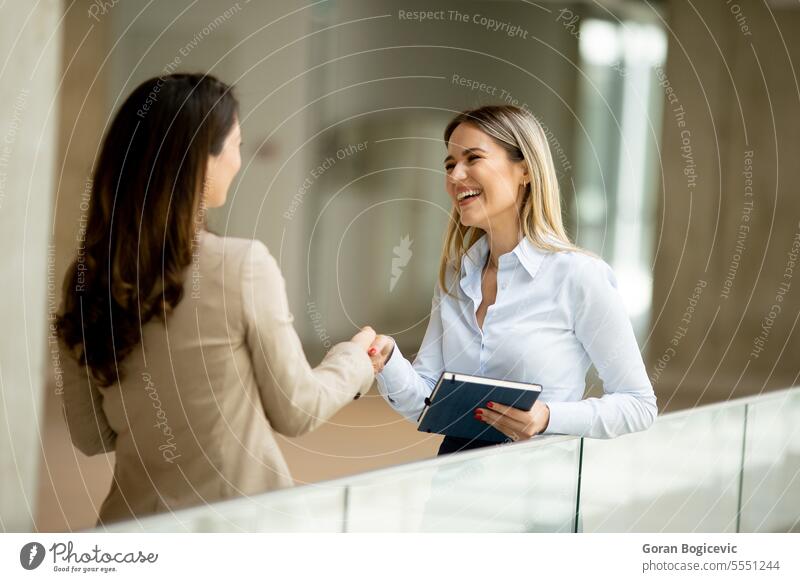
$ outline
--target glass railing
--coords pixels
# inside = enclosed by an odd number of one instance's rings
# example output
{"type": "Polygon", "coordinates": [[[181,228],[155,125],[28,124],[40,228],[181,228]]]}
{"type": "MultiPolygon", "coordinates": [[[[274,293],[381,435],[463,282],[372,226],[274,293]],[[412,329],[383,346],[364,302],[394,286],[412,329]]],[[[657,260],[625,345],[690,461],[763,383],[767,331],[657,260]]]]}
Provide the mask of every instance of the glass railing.
{"type": "Polygon", "coordinates": [[[650,430],[609,440],[554,436],[425,460],[334,480],[109,525],[96,531],[127,532],[379,532],[787,532],[800,530],[800,387],[659,416],[650,430]]]}

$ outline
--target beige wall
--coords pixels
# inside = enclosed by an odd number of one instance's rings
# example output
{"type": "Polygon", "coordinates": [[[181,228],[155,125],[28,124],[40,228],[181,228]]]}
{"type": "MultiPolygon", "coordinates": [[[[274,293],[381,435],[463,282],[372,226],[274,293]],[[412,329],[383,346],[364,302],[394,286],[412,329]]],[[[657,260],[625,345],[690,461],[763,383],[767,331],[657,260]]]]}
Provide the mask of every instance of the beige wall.
{"type": "MultiPolygon", "coordinates": [[[[87,10],[96,3],[85,0],[78,0],[63,12],[61,27],[63,53],[57,61],[62,79],[58,96],[60,111],[56,143],[58,154],[54,175],[53,225],[54,267],[51,272],[52,283],[48,289],[48,300],[52,311],[60,302],[62,281],[67,267],[73,258],[81,235],[81,221],[88,217],[88,200],[92,168],[108,118],[107,107],[108,66],[102,67],[109,50],[109,20],[98,12],[91,16],[87,10]]],[[[108,490],[114,461],[114,454],[86,458],[72,446],[64,419],[53,367],[45,395],[45,419],[43,435],[43,461],[40,468],[39,482],[37,528],[46,531],[68,531],[92,525],[99,505],[108,490]]]]}
{"type": "Polygon", "coordinates": [[[800,123],[797,72],[791,66],[800,59],[800,9],[769,12],[761,1],[744,0],[737,3],[749,29],[743,32],[726,2],[670,2],[670,36],[666,78],[674,92],[673,102],[665,105],[662,153],[663,181],[660,212],[661,228],[654,271],[653,330],[647,345],[648,369],[655,382],[661,408],[685,408],[701,402],[718,401],[796,384],[800,367],[797,356],[800,344],[796,330],[800,300],[800,271],[795,268],[793,280],[783,278],[793,242],[800,231],[800,164],[800,123]],[[762,353],[752,353],[773,304],[782,310],[771,324],[762,353]],[[697,177],[693,188],[683,170],[688,169],[683,145],[690,146],[697,177]],[[752,151],[752,184],[746,184],[745,154],[752,151]],[[695,287],[705,282],[695,306],[689,301],[695,287]],[[792,285],[781,301],[777,299],[782,281],[792,285]],[[686,323],[684,315],[690,307],[696,309],[686,323]],[[677,117],[682,106],[685,118],[677,117]]]}
{"type": "Polygon", "coordinates": [[[3,250],[0,272],[3,299],[0,303],[0,319],[4,331],[0,340],[0,531],[30,531],[36,509],[35,487],[41,449],[40,428],[46,359],[46,292],[51,254],[48,248],[58,106],[56,95],[59,69],[60,37],[57,22],[60,15],[59,2],[51,0],[37,3],[9,2],[0,6],[0,171],[0,246],[3,250]]]}

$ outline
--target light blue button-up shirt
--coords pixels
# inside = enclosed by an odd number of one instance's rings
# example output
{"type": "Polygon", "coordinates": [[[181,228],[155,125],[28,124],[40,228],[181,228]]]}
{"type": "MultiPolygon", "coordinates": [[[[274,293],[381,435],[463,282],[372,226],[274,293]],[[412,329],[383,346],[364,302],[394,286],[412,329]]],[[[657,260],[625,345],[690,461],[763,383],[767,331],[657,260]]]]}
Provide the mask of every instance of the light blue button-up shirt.
{"type": "Polygon", "coordinates": [[[448,284],[455,296],[448,295],[437,285],[426,335],[412,365],[396,347],[378,378],[379,391],[393,408],[415,423],[442,371],[448,371],[537,384],[543,388],[539,399],[550,407],[550,419],[545,434],[563,434],[608,438],[649,428],[657,414],[656,399],[611,269],[603,260],[577,251],[552,252],[541,250],[524,237],[513,251],[499,257],[496,302],[488,308],[481,331],[475,314],[482,301],[481,276],[489,250],[486,235],[471,247],[462,261],[458,285],[448,284]],[[593,362],[604,384],[604,397],[583,399],[586,374],[593,362]]]}

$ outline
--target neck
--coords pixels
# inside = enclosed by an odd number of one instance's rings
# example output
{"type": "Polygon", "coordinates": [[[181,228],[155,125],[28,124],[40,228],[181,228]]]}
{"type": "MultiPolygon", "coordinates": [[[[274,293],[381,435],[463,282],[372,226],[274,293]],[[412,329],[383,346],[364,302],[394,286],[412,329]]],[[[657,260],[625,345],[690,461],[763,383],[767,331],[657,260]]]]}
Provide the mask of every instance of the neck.
{"type": "Polygon", "coordinates": [[[499,257],[514,250],[522,238],[522,234],[519,228],[509,228],[507,229],[493,229],[486,232],[487,239],[489,244],[489,257],[488,262],[492,267],[497,268],[499,261],[499,257]]]}

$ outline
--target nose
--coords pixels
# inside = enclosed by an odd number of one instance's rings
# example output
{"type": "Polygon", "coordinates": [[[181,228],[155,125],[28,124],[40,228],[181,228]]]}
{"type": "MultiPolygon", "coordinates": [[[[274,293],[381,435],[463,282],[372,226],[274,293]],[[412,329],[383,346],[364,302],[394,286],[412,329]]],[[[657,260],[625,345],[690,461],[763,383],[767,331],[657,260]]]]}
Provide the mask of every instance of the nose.
{"type": "Polygon", "coordinates": [[[448,177],[451,183],[455,184],[463,180],[467,177],[466,169],[462,163],[458,162],[453,167],[450,172],[448,177]]]}

